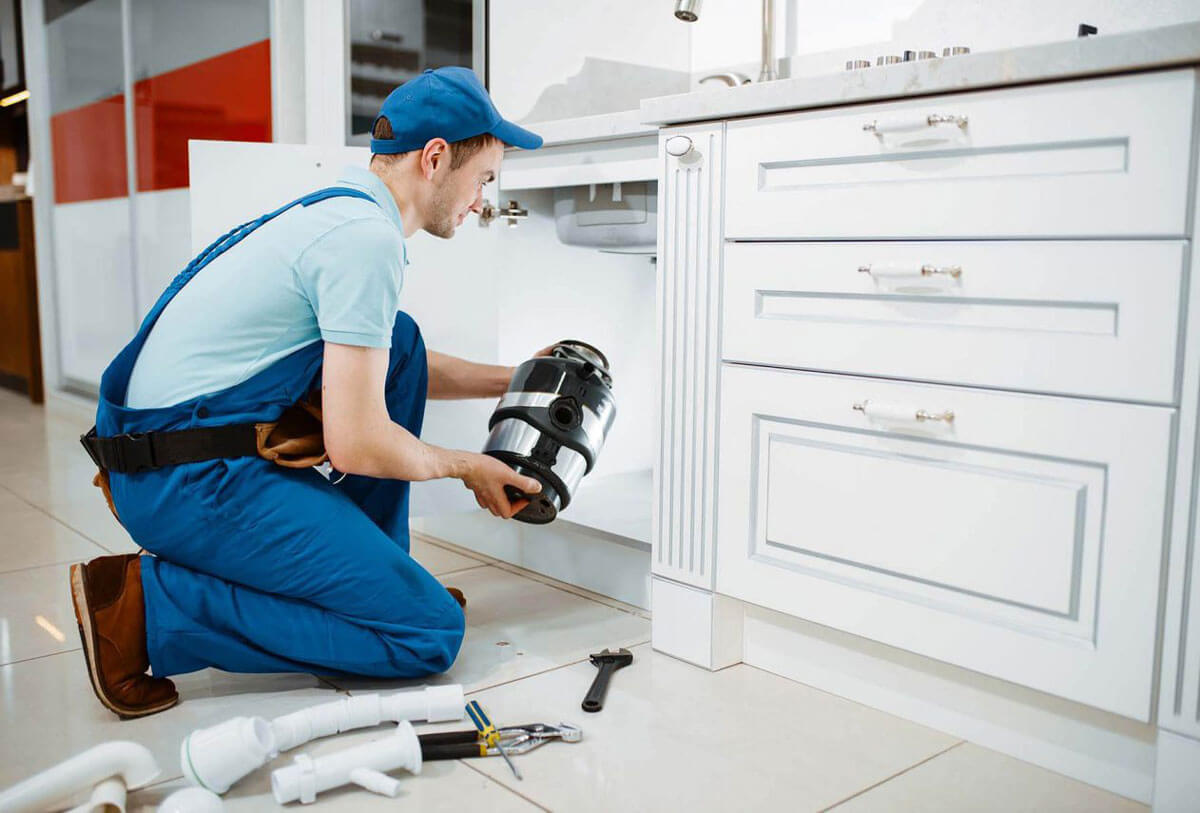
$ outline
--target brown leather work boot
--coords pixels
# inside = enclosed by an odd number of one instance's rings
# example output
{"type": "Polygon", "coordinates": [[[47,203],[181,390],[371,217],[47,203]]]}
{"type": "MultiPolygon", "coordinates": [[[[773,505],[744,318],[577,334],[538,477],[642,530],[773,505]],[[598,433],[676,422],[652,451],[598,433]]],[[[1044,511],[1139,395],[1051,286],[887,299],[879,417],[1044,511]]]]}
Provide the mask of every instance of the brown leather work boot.
{"type": "Polygon", "coordinates": [[[178,702],[178,694],[171,680],[146,675],[149,666],[139,555],[101,556],[85,564],[73,564],[70,569],[71,591],[90,680],[100,702],[123,719],[145,716],[170,708],[178,702]]]}

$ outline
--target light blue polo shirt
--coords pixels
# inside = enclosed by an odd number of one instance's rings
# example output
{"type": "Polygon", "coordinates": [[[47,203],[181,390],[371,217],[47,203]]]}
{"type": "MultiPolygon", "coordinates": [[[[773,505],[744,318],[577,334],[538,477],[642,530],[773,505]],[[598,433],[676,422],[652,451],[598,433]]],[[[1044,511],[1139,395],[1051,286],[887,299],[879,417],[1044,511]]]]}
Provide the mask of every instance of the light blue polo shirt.
{"type": "Polygon", "coordinates": [[[407,261],[400,212],[386,185],[366,168],[348,166],[336,185],[358,188],[370,194],[375,201],[339,196],[308,206],[296,206],[268,222],[201,270],[169,303],[153,327],[137,359],[128,388],[125,406],[141,409],[169,406],[240,384],[296,350],[317,341],[377,348],[389,348],[407,261]]]}

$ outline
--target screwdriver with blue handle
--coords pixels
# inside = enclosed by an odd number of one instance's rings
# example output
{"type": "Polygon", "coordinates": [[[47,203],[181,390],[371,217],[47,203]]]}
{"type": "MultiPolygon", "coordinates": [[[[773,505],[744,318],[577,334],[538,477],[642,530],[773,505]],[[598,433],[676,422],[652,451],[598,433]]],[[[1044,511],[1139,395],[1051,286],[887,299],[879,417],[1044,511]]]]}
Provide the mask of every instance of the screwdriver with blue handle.
{"type": "Polygon", "coordinates": [[[466,711],[471,720],[489,747],[496,747],[518,780],[523,781],[523,777],[512,762],[502,746],[500,734],[482,709],[478,701],[472,700],[466,706],[466,711]]]}

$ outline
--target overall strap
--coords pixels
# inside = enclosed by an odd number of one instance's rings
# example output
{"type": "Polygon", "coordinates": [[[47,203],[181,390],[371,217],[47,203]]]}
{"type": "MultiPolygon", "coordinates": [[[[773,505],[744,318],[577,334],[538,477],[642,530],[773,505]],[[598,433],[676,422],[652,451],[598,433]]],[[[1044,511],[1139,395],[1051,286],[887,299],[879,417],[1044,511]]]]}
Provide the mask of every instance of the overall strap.
{"type": "Polygon", "coordinates": [[[243,240],[260,227],[297,205],[308,206],[335,197],[353,197],[375,202],[374,198],[364,191],[349,187],[327,187],[305,195],[257,218],[235,227],[217,239],[193,259],[176,277],[160,297],[143,322],[141,330],[148,330],[162,310],[190,279],[219,256],[243,240]]]}
{"type": "Polygon", "coordinates": [[[297,205],[308,206],[335,197],[355,197],[377,203],[371,195],[362,190],[350,187],[328,187],[310,193],[232,229],[220,237],[189,262],[164,291],[144,319],[135,335],[108,367],[102,377],[100,391],[101,399],[115,405],[123,404],[130,374],[150,331],[166,306],[193,277],[219,256],[271,220],[297,205]]]}

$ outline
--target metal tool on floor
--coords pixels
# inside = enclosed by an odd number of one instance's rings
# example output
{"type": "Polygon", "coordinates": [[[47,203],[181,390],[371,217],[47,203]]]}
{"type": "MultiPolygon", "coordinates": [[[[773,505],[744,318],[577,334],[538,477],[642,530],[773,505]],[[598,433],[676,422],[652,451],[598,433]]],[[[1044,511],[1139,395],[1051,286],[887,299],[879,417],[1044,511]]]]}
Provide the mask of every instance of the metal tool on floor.
{"type": "Polygon", "coordinates": [[[466,704],[466,712],[478,730],[480,737],[486,742],[489,747],[495,747],[506,762],[518,780],[524,779],[505,751],[501,736],[483,710],[478,701],[473,700],[466,704]]]}
{"type": "Polygon", "coordinates": [[[590,662],[600,669],[582,703],[582,709],[587,712],[595,713],[602,709],[612,674],[616,671],[632,663],[633,657],[629,650],[621,648],[614,652],[606,648],[603,652],[590,655],[590,662]]]}
{"type": "MultiPolygon", "coordinates": [[[[419,735],[423,761],[459,759],[501,755],[498,747],[490,747],[478,730],[463,730],[419,735]]],[[[556,726],[542,723],[532,723],[527,725],[506,727],[496,729],[506,754],[511,756],[525,754],[552,740],[558,740],[569,743],[576,743],[582,740],[582,729],[567,723],[561,723],[556,726]]]]}

